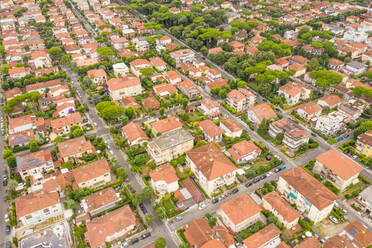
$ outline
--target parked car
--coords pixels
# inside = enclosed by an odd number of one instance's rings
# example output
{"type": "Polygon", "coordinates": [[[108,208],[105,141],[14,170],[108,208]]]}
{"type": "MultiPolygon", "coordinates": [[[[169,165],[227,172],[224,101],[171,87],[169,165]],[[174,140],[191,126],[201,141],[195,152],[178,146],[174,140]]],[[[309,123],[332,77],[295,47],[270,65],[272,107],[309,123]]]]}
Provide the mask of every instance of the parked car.
{"type": "Polygon", "coordinates": [[[339,221],[338,222],[337,218],[335,218],[332,214],[329,218],[333,223],[337,224],[339,221]]]}
{"type": "Polygon", "coordinates": [[[314,137],[318,136],[314,133],[312,133],[310,134],[314,137]]]}
{"type": "Polygon", "coordinates": [[[200,203],[198,207],[199,210],[201,210],[207,207],[206,206],[204,203],[200,203]]]}
{"type": "Polygon", "coordinates": [[[6,225],[5,230],[6,234],[10,234],[11,230],[10,226],[8,225],[6,225]]]}
{"type": "Polygon", "coordinates": [[[249,182],[245,184],[245,188],[246,186],[247,188],[251,186],[253,183],[251,182],[249,182]]]}
{"type": "Polygon", "coordinates": [[[135,243],[139,242],[139,239],[137,238],[133,239],[128,243],[131,245],[135,244],[135,243]]]}
{"type": "Polygon", "coordinates": [[[272,158],[272,156],[270,155],[266,155],[265,158],[266,160],[270,161],[272,158]]]}
{"type": "Polygon", "coordinates": [[[143,203],[140,203],[139,206],[142,212],[146,215],[148,212],[143,203]]]}
{"type": "Polygon", "coordinates": [[[265,174],[261,176],[260,179],[262,180],[266,178],[267,176],[265,174]]]}
{"type": "Polygon", "coordinates": [[[182,216],[176,216],[175,219],[176,222],[178,222],[184,219],[183,218],[182,216]]]}
{"type": "Polygon", "coordinates": [[[212,203],[214,204],[218,203],[219,199],[218,201],[218,198],[214,198],[213,200],[212,198],[212,203]]]}
{"type": "Polygon", "coordinates": [[[142,235],[141,234],[141,238],[142,240],[147,238],[151,236],[151,234],[152,233],[148,232],[146,233],[142,235]]]}
{"type": "Polygon", "coordinates": [[[260,181],[260,178],[255,178],[253,181],[253,183],[256,183],[260,181]]]}
{"type": "Polygon", "coordinates": [[[232,193],[235,194],[239,192],[239,190],[240,189],[236,188],[232,190],[232,193]]]}
{"type": "Polygon", "coordinates": [[[276,173],[280,172],[281,170],[281,168],[277,168],[273,171],[276,173]]]}

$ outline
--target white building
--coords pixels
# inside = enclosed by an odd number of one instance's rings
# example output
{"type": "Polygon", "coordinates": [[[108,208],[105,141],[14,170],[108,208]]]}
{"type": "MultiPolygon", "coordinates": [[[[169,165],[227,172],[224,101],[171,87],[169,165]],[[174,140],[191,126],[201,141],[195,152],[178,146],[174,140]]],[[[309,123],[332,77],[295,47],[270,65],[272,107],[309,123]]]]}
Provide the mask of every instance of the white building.
{"type": "Polygon", "coordinates": [[[342,130],[345,126],[345,125],[344,121],[346,117],[337,111],[333,112],[332,112],[325,116],[319,116],[316,122],[315,129],[320,131],[322,134],[326,135],[331,136],[337,133],[342,130]]]}
{"type": "Polygon", "coordinates": [[[129,69],[128,66],[124,63],[116,63],[118,64],[113,64],[113,68],[114,74],[115,76],[121,78],[119,77],[123,77],[129,73],[129,69]]]}
{"type": "Polygon", "coordinates": [[[176,171],[169,163],[161,165],[154,170],[150,172],[151,184],[151,185],[155,191],[162,195],[166,193],[171,193],[177,191],[179,188],[178,182],[178,178],[176,174],[176,171]]]}

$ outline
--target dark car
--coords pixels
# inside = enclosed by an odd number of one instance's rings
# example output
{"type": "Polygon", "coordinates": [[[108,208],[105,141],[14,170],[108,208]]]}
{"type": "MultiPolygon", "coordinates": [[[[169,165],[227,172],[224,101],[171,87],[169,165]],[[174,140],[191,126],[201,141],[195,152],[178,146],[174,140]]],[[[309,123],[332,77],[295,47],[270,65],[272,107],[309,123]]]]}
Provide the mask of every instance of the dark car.
{"type": "Polygon", "coordinates": [[[263,175],[259,178],[262,180],[266,178],[267,177],[266,174],[263,175]]]}
{"type": "Polygon", "coordinates": [[[5,230],[6,234],[10,234],[11,231],[10,226],[6,225],[5,230]]]}
{"type": "Polygon", "coordinates": [[[232,193],[235,194],[239,192],[239,190],[240,189],[236,188],[232,190],[232,193]]]}
{"type": "Polygon", "coordinates": [[[212,198],[212,203],[214,204],[218,203],[219,199],[218,201],[218,198],[214,198],[213,200],[212,198]]]}
{"type": "Polygon", "coordinates": [[[281,170],[281,168],[277,168],[273,171],[276,173],[280,172],[281,170]]]}
{"type": "Polygon", "coordinates": [[[141,209],[144,214],[147,214],[148,212],[143,203],[139,204],[140,209],[141,209]]]}
{"type": "Polygon", "coordinates": [[[256,183],[260,181],[260,178],[255,178],[253,181],[253,183],[256,183]]]}
{"type": "Polygon", "coordinates": [[[135,243],[139,242],[139,239],[137,238],[133,239],[128,243],[131,245],[135,244],[135,243]]]}
{"type": "Polygon", "coordinates": [[[141,234],[141,238],[142,240],[147,238],[151,236],[151,233],[149,232],[147,233],[146,233],[142,235],[141,234]]]}
{"type": "Polygon", "coordinates": [[[342,153],[347,154],[349,153],[349,150],[346,150],[342,153]]]}
{"type": "Polygon", "coordinates": [[[272,156],[271,155],[267,155],[265,157],[267,161],[268,159],[268,161],[272,160],[272,156]]]}
{"type": "Polygon", "coordinates": [[[314,137],[318,136],[314,133],[312,133],[310,134],[314,137]]]}
{"type": "Polygon", "coordinates": [[[7,186],[8,183],[7,180],[3,180],[3,186],[7,186]]]}
{"type": "Polygon", "coordinates": [[[251,186],[253,183],[251,182],[249,182],[245,184],[245,188],[246,186],[247,188],[251,186]]]}

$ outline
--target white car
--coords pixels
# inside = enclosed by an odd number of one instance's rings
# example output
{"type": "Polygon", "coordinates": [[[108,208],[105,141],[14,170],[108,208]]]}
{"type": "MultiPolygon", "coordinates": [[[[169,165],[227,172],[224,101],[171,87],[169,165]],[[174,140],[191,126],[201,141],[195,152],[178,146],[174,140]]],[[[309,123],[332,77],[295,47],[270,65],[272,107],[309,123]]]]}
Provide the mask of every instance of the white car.
{"type": "Polygon", "coordinates": [[[338,222],[338,218],[337,220],[334,216],[331,215],[329,218],[333,223],[338,224],[339,220],[338,222]]]}
{"type": "Polygon", "coordinates": [[[200,211],[201,210],[206,208],[206,205],[202,203],[198,205],[200,206],[198,207],[200,211]]]}
{"type": "Polygon", "coordinates": [[[9,217],[7,213],[4,215],[4,219],[6,223],[7,222],[9,221],[9,217]]]}
{"type": "Polygon", "coordinates": [[[129,247],[129,243],[127,242],[125,242],[121,244],[120,248],[124,248],[129,247]]]}
{"type": "Polygon", "coordinates": [[[97,127],[97,123],[96,122],[92,123],[95,124],[93,125],[97,127]]]}

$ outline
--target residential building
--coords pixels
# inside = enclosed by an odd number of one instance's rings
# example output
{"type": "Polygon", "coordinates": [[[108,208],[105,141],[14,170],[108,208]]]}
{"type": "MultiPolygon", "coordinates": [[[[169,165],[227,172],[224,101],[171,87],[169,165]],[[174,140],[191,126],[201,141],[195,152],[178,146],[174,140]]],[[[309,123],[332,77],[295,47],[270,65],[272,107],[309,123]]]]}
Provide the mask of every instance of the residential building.
{"type": "Polygon", "coordinates": [[[217,118],[220,114],[221,115],[218,104],[213,101],[212,99],[208,98],[203,98],[200,102],[201,105],[199,107],[201,111],[201,112],[213,119],[213,118],[217,118]]]}
{"type": "Polygon", "coordinates": [[[80,167],[76,168],[71,171],[73,176],[75,179],[74,184],[79,188],[91,188],[93,189],[101,186],[111,182],[111,173],[109,165],[105,158],[95,161],[80,167]]]}
{"type": "Polygon", "coordinates": [[[220,126],[224,135],[230,137],[234,138],[239,137],[242,135],[243,129],[237,124],[233,118],[229,117],[230,118],[222,119],[220,122],[220,126]]]}
{"type": "Polygon", "coordinates": [[[344,120],[348,123],[349,122],[355,122],[358,120],[362,113],[363,109],[357,107],[350,104],[343,104],[339,106],[338,111],[346,117],[346,120],[344,120]]]}
{"type": "Polygon", "coordinates": [[[163,134],[183,127],[183,125],[176,116],[172,116],[153,122],[150,124],[151,128],[151,129],[154,135],[157,135],[158,133],[163,134]]]}
{"type": "Polygon", "coordinates": [[[155,94],[159,96],[160,97],[164,97],[169,96],[175,93],[177,93],[177,89],[172,85],[168,83],[160,83],[162,84],[154,85],[153,87],[155,94]]]}
{"type": "Polygon", "coordinates": [[[194,138],[189,132],[182,128],[180,128],[171,131],[160,136],[156,137],[151,141],[147,145],[146,149],[151,157],[155,162],[156,164],[160,164],[168,162],[177,157],[192,149],[193,145],[194,138]]]}
{"type": "Polygon", "coordinates": [[[35,224],[39,224],[47,220],[47,219],[61,215],[63,215],[63,206],[60,200],[59,196],[57,192],[48,193],[42,192],[37,193],[30,193],[26,195],[19,197],[15,199],[15,205],[17,221],[21,222],[23,226],[27,226],[35,224]]]}
{"type": "Polygon", "coordinates": [[[115,76],[121,78],[119,77],[123,77],[125,76],[129,73],[129,69],[127,65],[124,63],[115,63],[117,64],[113,64],[113,71],[115,76]]]}
{"type": "Polygon", "coordinates": [[[27,130],[11,134],[8,135],[8,145],[13,148],[15,147],[19,147],[28,145],[31,140],[35,138],[33,129],[28,129],[30,130],[27,130]]]}
{"type": "Polygon", "coordinates": [[[297,167],[297,168],[286,171],[279,176],[277,191],[288,201],[292,204],[296,204],[298,211],[305,216],[316,223],[318,223],[324,219],[327,218],[333,208],[335,201],[338,197],[331,191],[301,167],[297,167]]]}
{"type": "Polygon", "coordinates": [[[139,124],[134,122],[131,122],[126,125],[122,127],[122,134],[127,141],[130,146],[135,145],[141,144],[148,141],[149,139],[139,124]]]}
{"type": "Polygon", "coordinates": [[[279,228],[274,225],[276,224],[271,223],[259,231],[250,236],[244,240],[243,239],[244,248],[248,248],[252,247],[259,248],[273,248],[278,247],[281,242],[280,236],[281,232],[279,228]]]}
{"type": "Polygon", "coordinates": [[[87,233],[86,231],[85,236],[89,243],[91,248],[101,248],[106,247],[106,242],[111,242],[123,236],[128,235],[134,233],[139,225],[136,215],[131,209],[129,205],[126,205],[122,207],[106,214],[102,216],[95,218],[90,221],[86,223],[87,233]]]}
{"type": "Polygon", "coordinates": [[[240,142],[233,144],[231,148],[227,150],[227,154],[233,158],[236,163],[244,163],[249,162],[254,160],[260,155],[261,151],[262,150],[253,143],[253,142],[245,140],[240,141],[240,142]]]}
{"type": "Polygon", "coordinates": [[[188,49],[182,49],[170,53],[170,56],[175,60],[177,65],[188,62],[193,62],[194,58],[195,58],[195,54],[192,50],[188,49]]]}
{"type": "Polygon", "coordinates": [[[72,160],[78,159],[82,156],[86,154],[93,153],[95,155],[96,151],[94,147],[89,140],[86,140],[84,136],[80,136],[82,137],[79,137],[62,142],[58,143],[57,145],[59,153],[58,156],[61,159],[65,162],[72,160]]]}
{"type": "Polygon", "coordinates": [[[193,220],[184,227],[185,231],[184,234],[187,241],[190,245],[191,247],[200,248],[206,243],[210,240],[213,239],[214,233],[207,221],[203,218],[204,219],[195,219],[193,220]]]}
{"type": "Polygon", "coordinates": [[[370,185],[362,191],[360,193],[358,197],[358,204],[362,211],[363,212],[369,216],[372,217],[372,185],[370,185]]]}
{"type": "Polygon", "coordinates": [[[357,183],[359,174],[363,169],[360,165],[342,153],[337,151],[333,149],[328,150],[328,151],[321,154],[316,157],[316,161],[313,170],[314,172],[324,176],[327,180],[331,181],[334,185],[336,187],[342,191],[344,191],[349,185],[357,183]]]}
{"type": "Polygon", "coordinates": [[[305,103],[299,106],[296,110],[297,114],[302,118],[308,121],[314,118],[316,118],[320,116],[322,112],[322,108],[319,104],[312,102],[308,102],[310,103],[305,103]]]}
{"type": "Polygon", "coordinates": [[[340,113],[336,111],[332,112],[327,115],[318,117],[318,118],[315,125],[315,129],[320,131],[322,134],[330,136],[334,135],[343,129],[345,126],[344,119],[345,121],[345,116],[340,113]]]}
{"type": "Polygon", "coordinates": [[[22,177],[23,180],[26,180],[26,177],[29,176],[37,174],[41,174],[49,172],[53,170],[54,169],[54,165],[51,153],[49,150],[42,150],[28,154],[16,157],[17,169],[18,174],[22,177]]]}
{"type": "Polygon", "coordinates": [[[293,82],[290,82],[280,87],[278,91],[278,95],[282,95],[286,98],[287,105],[293,105],[297,104],[300,100],[305,100],[310,98],[311,89],[307,87],[301,85],[301,84],[293,82]]]}
{"type": "Polygon", "coordinates": [[[131,96],[135,96],[142,93],[143,89],[140,81],[139,78],[135,77],[128,76],[124,78],[113,78],[111,79],[106,82],[106,87],[109,92],[110,97],[114,100],[119,100],[125,97],[131,96]]]}
{"type": "Polygon", "coordinates": [[[107,73],[102,69],[94,69],[87,71],[88,78],[89,77],[92,81],[92,82],[99,85],[105,83],[107,80],[107,73]]]}
{"type": "Polygon", "coordinates": [[[200,93],[198,89],[195,84],[187,80],[185,81],[179,82],[177,86],[182,93],[186,95],[189,99],[190,100],[195,100],[197,96],[200,96],[200,93]]]}
{"type": "Polygon", "coordinates": [[[297,248],[310,248],[308,247],[315,248],[321,248],[322,246],[321,244],[316,238],[312,237],[308,237],[306,238],[294,247],[297,248]]]}
{"type": "Polygon", "coordinates": [[[343,101],[338,95],[336,95],[330,94],[332,95],[327,95],[320,98],[319,98],[317,103],[323,107],[330,107],[328,108],[332,109],[339,106],[343,101]]]}
{"type": "Polygon", "coordinates": [[[352,244],[352,247],[359,248],[363,248],[372,245],[372,233],[368,230],[366,226],[361,223],[357,221],[351,221],[344,229],[339,235],[342,236],[346,236],[352,244]]]}
{"type": "Polygon", "coordinates": [[[154,170],[150,172],[151,184],[151,185],[156,192],[162,195],[166,193],[171,193],[177,191],[179,188],[178,182],[178,178],[176,174],[176,171],[173,166],[172,166],[168,163],[161,165],[154,170]]]}
{"type": "Polygon", "coordinates": [[[275,191],[271,192],[270,192],[263,196],[262,201],[262,207],[274,214],[283,225],[286,229],[290,229],[295,228],[298,223],[299,218],[301,215],[285,200],[275,191]]]}
{"type": "Polygon", "coordinates": [[[362,63],[359,62],[354,60],[354,61],[349,62],[344,69],[346,71],[353,75],[359,75],[367,71],[367,66],[362,63]]]}
{"type": "Polygon", "coordinates": [[[258,205],[255,202],[246,192],[240,195],[231,199],[224,203],[222,203],[216,212],[223,222],[232,232],[237,233],[245,229],[251,225],[257,222],[260,218],[262,208],[258,205]]]}
{"type": "Polygon", "coordinates": [[[31,116],[32,115],[27,115],[23,116],[15,118],[9,118],[9,125],[8,130],[9,134],[12,134],[22,132],[28,130],[33,129],[33,122],[31,116]]]}
{"type": "Polygon", "coordinates": [[[370,130],[358,136],[356,143],[356,147],[355,148],[357,152],[362,154],[369,158],[372,157],[372,130],[370,130]]]}
{"type": "Polygon", "coordinates": [[[90,214],[90,216],[94,216],[105,211],[114,207],[121,201],[119,193],[116,193],[114,189],[111,187],[109,187],[102,190],[95,192],[90,195],[84,197],[81,201],[81,205],[85,212],[90,214]]]}
{"type": "Polygon", "coordinates": [[[278,134],[282,133],[283,135],[282,144],[287,148],[286,152],[293,153],[298,150],[301,146],[307,143],[308,143],[310,135],[306,132],[298,125],[293,122],[288,120],[289,119],[283,119],[270,123],[269,128],[269,130],[268,134],[273,138],[275,138],[278,134]]]}
{"type": "Polygon", "coordinates": [[[248,118],[253,124],[257,125],[261,124],[261,123],[264,119],[268,121],[276,118],[277,116],[276,114],[269,104],[259,104],[249,109],[247,113],[248,114],[248,118]]]}
{"type": "Polygon", "coordinates": [[[149,59],[150,63],[159,71],[166,71],[167,67],[167,63],[163,61],[160,57],[153,57],[149,59]]]}
{"type": "Polygon", "coordinates": [[[80,113],[79,112],[75,112],[75,113],[68,115],[67,116],[51,120],[51,123],[52,131],[55,136],[59,135],[60,136],[71,133],[70,132],[70,128],[74,125],[76,125],[82,127],[83,123],[83,119],[80,113]]]}
{"type": "Polygon", "coordinates": [[[186,152],[186,164],[191,170],[194,174],[198,181],[201,186],[205,191],[209,195],[215,192],[220,188],[226,186],[230,186],[234,184],[236,179],[236,175],[237,169],[233,163],[226,157],[214,143],[209,143],[202,146],[195,148],[190,151],[186,152]]]}
{"type": "Polygon", "coordinates": [[[151,97],[148,97],[141,99],[141,102],[144,109],[148,111],[150,110],[151,111],[156,110],[160,108],[160,102],[153,96],[149,96],[151,97]]]}
{"type": "Polygon", "coordinates": [[[290,65],[289,64],[288,69],[291,69],[295,71],[294,77],[299,77],[305,74],[306,72],[306,67],[300,64],[295,63],[290,65]]]}
{"type": "Polygon", "coordinates": [[[222,140],[222,129],[218,126],[211,120],[209,119],[207,119],[200,122],[199,123],[199,129],[203,132],[205,139],[209,142],[221,142],[222,140]]]}
{"type": "Polygon", "coordinates": [[[229,106],[233,108],[238,112],[242,112],[253,106],[256,100],[256,96],[248,90],[243,88],[239,88],[231,91],[227,94],[227,97],[226,102],[229,106]]]}

